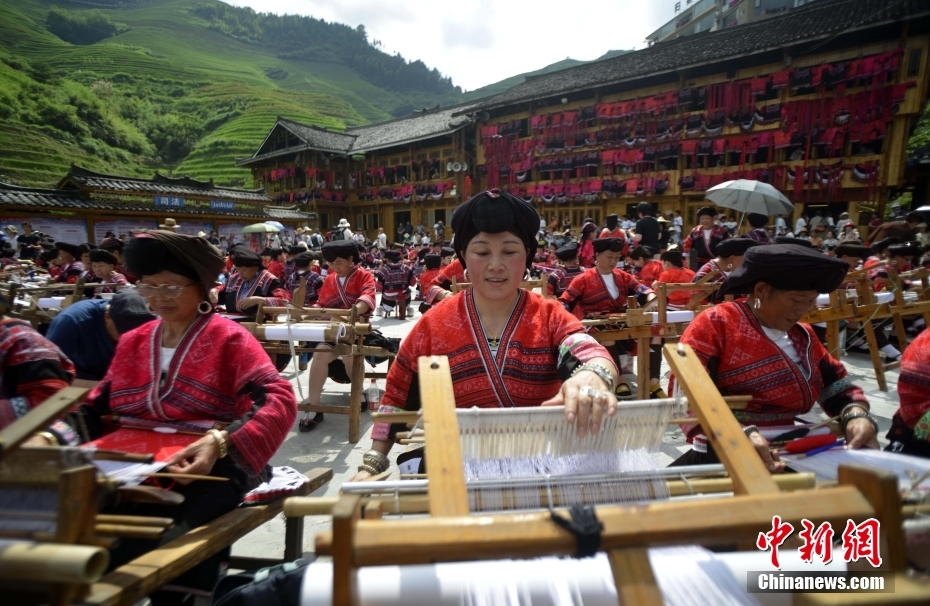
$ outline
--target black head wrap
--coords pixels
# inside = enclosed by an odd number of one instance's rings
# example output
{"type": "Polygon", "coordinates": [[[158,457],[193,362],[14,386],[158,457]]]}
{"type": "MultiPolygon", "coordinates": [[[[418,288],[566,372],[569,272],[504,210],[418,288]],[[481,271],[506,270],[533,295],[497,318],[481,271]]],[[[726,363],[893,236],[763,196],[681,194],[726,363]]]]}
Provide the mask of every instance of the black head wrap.
{"type": "Polygon", "coordinates": [[[314,256],[311,252],[302,252],[294,257],[294,262],[297,267],[308,267],[312,263],[314,256]]]}
{"type": "Polygon", "coordinates": [[[72,244],[64,242],[56,242],[54,245],[55,249],[60,251],[64,251],[70,254],[77,259],[80,259],[81,253],[79,246],[72,244]]]}
{"type": "Polygon", "coordinates": [[[102,249],[101,249],[90,250],[90,258],[91,262],[105,263],[113,265],[116,265],[118,262],[115,256],[111,253],[102,249]]]}
{"type": "Polygon", "coordinates": [[[116,250],[122,252],[124,244],[120,239],[110,237],[103,240],[100,245],[100,248],[111,251],[116,250]]]}
{"type": "Polygon", "coordinates": [[[845,243],[835,247],[835,254],[839,257],[849,256],[850,257],[856,257],[862,260],[868,259],[872,255],[872,250],[867,246],[845,243]]]}
{"type": "Polygon", "coordinates": [[[153,275],[165,270],[185,276],[201,283],[207,292],[217,284],[219,274],[223,271],[225,263],[221,251],[203,238],[159,230],[146,230],[138,233],[125,246],[125,257],[127,268],[131,274],[141,277],[153,275]]]}
{"type": "Polygon", "coordinates": [[[751,226],[755,228],[762,228],[767,224],[768,220],[768,216],[763,214],[757,213],[750,213],[747,215],[747,219],[751,226]]]}
{"type": "Polygon", "coordinates": [[[328,262],[332,262],[339,258],[347,259],[355,263],[359,262],[360,256],[358,247],[353,241],[335,240],[324,244],[321,249],[324,259],[328,262]]]}
{"type": "Polygon", "coordinates": [[[668,250],[660,255],[660,260],[668,262],[678,267],[683,267],[683,255],[682,251],[678,250],[668,250]]]}
{"type": "Polygon", "coordinates": [[[420,249],[417,253],[418,260],[422,261],[429,252],[429,248],[422,248],[424,249],[420,249]]]}
{"type": "Polygon", "coordinates": [[[240,247],[236,249],[233,260],[233,265],[236,267],[262,267],[262,259],[257,253],[245,247],[240,247]]]}
{"type": "Polygon", "coordinates": [[[833,257],[829,257],[816,250],[792,244],[774,244],[747,249],[740,266],[729,275],[721,286],[719,296],[730,294],[739,295],[751,292],[756,283],[764,282],[777,289],[799,291],[814,290],[819,293],[829,293],[836,289],[844,280],[849,268],[847,263],[833,257]]]}
{"type": "Polygon", "coordinates": [[[539,217],[532,205],[511,194],[496,189],[478,193],[456,209],[452,217],[452,227],[455,234],[454,249],[463,267],[465,267],[465,253],[468,243],[480,232],[493,234],[506,232],[515,234],[523,243],[527,250],[526,267],[530,267],[538,247],[537,233],[539,229],[539,217]]]}
{"type": "Polygon", "coordinates": [[[800,246],[808,248],[813,249],[813,245],[807,240],[788,236],[777,236],[774,240],[776,244],[788,244],[800,246]]]}
{"type": "Polygon", "coordinates": [[[713,217],[717,217],[717,212],[715,208],[707,206],[701,207],[698,211],[697,216],[699,217],[704,215],[713,217]]]}
{"type": "Polygon", "coordinates": [[[880,253],[891,246],[900,243],[901,239],[897,237],[889,237],[878,241],[871,244],[871,249],[876,253],[880,253]]]}
{"type": "Polygon", "coordinates": [[[718,257],[723,258],[734,256],[743,256],[747,250],[753,247],[759,246],[762,244],[747,237],[740,237],[738,238],[731,238],[721,242],[716,245],[716,252],[718,257]]]}
{"type": "Polygon", "coordinates": [[[619,218],[617,214],[611,214],[606,216],[606,226],[610,231],[614,230],[617,226],[619,222],[619,218]]]}
{"type": "Polygon", "coordinates": [[[624,245],[624,240],[617,238],[600,238],[592,241],[592,243],[595,253],[600,253],[609,250],[613,252],[622,252],[624,245]]]}
{"type": "Polygon", "coordinates": [[[425,267],[427,269],[439,269],[441,265],[441,259],[440,255],[436,254],[427,254],[424,259],[425,267]]]}
{"type": "Polygon", "coordinates": [[[303,253],[306,249],[302,247],[298,246],[290,246],[288,249],[288,254],[293,257],[297,256],[303,253]]]}
{"type": "Polygon", "coordinates": [[[384,257],[393,263],[398,263],[401,259],[401,253],[395,250],[386,250],[384,253],[384,257]]]}
{"type": "Polygon", "coordinates": [[[452,256],[455,254],[455,250],[451,247],[447,246],[442,246],[440,256],[443,257],[447,257],[452,256]]]}
{"type": "Polygon", "coordinates": [[[899,244],[895,244],[888,247],[888,252],[890,256],[915,256],[921,254],[921,248],[919,243],[915,242],[907,242],[899,244]]]}
{"type": "Polygon", "coordinates": [[[579,245],[575,242],[570,242],[557,249],[555,253],[557,258],[563,261],[569,261],[577,258],[579,245]]]}
{"type": "Polygon", "coordinates": [[[636,247],[631,251],[629,255],[631,259],[652,259],[655,253],[651,247],[641,245],[636,247]]]}

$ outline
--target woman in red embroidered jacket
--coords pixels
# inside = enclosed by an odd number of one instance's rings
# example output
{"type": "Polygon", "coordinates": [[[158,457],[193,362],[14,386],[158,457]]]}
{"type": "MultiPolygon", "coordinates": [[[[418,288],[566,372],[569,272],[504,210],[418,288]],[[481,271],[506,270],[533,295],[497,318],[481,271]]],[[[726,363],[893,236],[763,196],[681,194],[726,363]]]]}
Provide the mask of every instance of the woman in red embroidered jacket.
{"type": "Polygon", "coordinates": [[[115,256],[107,250],[101,249],[95,249],[90,251],[90,255],[91,267],[96,280],[98,283],[111,285],[100,288],[99,292],[104,293],[115,293],[128,284],[126,277],[122,274],[115,271],[117,260],[115,256]]]}
{"type": "Polygon", "coordinates": [[[244,246],[238,246],[230,254],[236,272],[231,273],[227,281],[217,289],[220,302],[224,304],[227,312],[232,313],[236,312],[251,315],[255,313],[255,308],[261,303],[268,306],[286,306],[291,299],[290,293],[280,279],[262,267],[262,260],[258,254],[244,246]]]}
{"type": "Polygon", "coordinates": [[[930,458],[930,330],[924,330],[905,351],[901,360],[901,369],[897,388],[900,399],[900,407],[893,417],[892,426],[887,435],[890,443],[886,450],[922,457],[930,458]]]}
{"type": "MultiPolygon", "coordinates": [[[[472,280],[473,287],[445,299],[420,319],[403,343],[389,374],[381,412],[416,410],[421,406],[416,364],[421,356],[442,355],[449,356],[456,406],[493,408],[523,406],[565,405],[566,421],[575,424],[579,436],[598,431],[604,414],[611,415],[616,412],[616,400],[612,393],[617,371],[603,347],[585,333],[583,326],[555,301],[519,288],[536,252],[539,218],[534,208],[520,198],[496,189],[478,194],[456,209],[452,219],[456,253],[472,280]]],[[[377,422],[372,430],[373,450],[366,454],[355,480],[386,470],[388,463],[386,456],[394,442],[394,430],[403,426],[377,422]]]]}
{"type": "MultiPolygon", "coordinates": [[[[355,241],[336,240],[324,244],[321,251],[329,266],[329,272],[320,288],[316,307],[327,309],[348,309],[355,305],[358,318],[362,321],[367,321],[375,307],[376,287],[372,273],[358,265],[361,259],[361,253],[355,241]]],[[[315,351],[310,366],[307,404],[319,405],[326,379],[331,376],[339,382],[347,382],[352,373],[352,357],[340,358],[330,351],[315,351]],[[341,361],[341,369],[339,363],[331,372],[330,363],[341,361]]],[[[324,420],[324,413],[307,412],[300,422],[299,427],[300,431],[311,431],[324,420]]],[[[313,347],[332,349],[332,345],[317,343],[313,347]]]]}
{"type": "MultiPolygon", "coordinates": [[[[171,458],[167,468],[170,472],[223,477],[225,482],[177,480],[175,490],[185,495],[185,503],[148,514],[174,517],[176,525],[158,541],[158,545],[237,507],[246,492],[269,478],[267,465],[292,427],[296,416],[296,401],[290,383],[279,375],[259,342],[241,326],[214,313],[209,299],[223,265],[222,253],[203,238],[153,230],[140,232],[126,245],[125,254],[130,271],[141,278],[137,289],[160,318],[121,336],[110,369],[81,409],[80,422],[72,424],[83,440],[95,439],[108,431],[106,420],[111,414],[139,425],[171,425],[207,433],[171,458]]],[[[119,551],[112,554],[111,567],[155,546],[155,541],[123,541],[119,551]]],[[[132,511],[132,505],[126,505],[118,513],[132,511]]]]}
{"type": "MultiPolygon", "coordinates": [[[[831,417],[839,416],[849,448],[878,447],[876,436],[877,425],[869,413],[869,404],[862,390],[849,381],[845,367],[827,352],[809,325],[797,323],[799,319],[814,306],[818,293],[830,293],[846,278],[847,263],[802,246],[774,244],[754,247],[747,251],[740,267],[728,276],[721,289],[721,294],[748,295],[748,300],[718,304],[697,316],[684,332],[681,341],[693,348],[722,395],[748,395],[753,397],[748,409],[734,411],[770,472],[781,472],[785,466],[756,430],[756,426],[792,424],[796,416],[810,412],[816,402],[831,417]]],[[[685,465],[717,462],[716,456],[697,425],[682,425],[694,449],[680,458],[672,465],[685,465]]]]}
{"type": "Polygon", "coordinates": [[[86,269],[79,259],[81,255],[79,246],[64,242],[55,242],[55,248],[58,252],[59,266],[59,273],[55,278],[55,282],[62,283],[73,284],[86,275],[86,269]]]}
{"type": "Polygon", "coordinates": [[[722,225],[715,225],[716,210],[711,207],[703,207],[698,210],[698,216],[700,224],[693,229],[684,241],[683,246],[684,253],[688,255],[690,268],[696,270],[709,261],[717,254],[717,246],[722,242],[730,237],[726,227],[722,225]]]}
{"type": "MultiPolygon", "coordinates": [[[[647,285],[643,284],[632,275],[616,267],[622,257],[622,252],[625,242],[615,238],[604,238],[593,241],[596,258],[596,266],[585,271],[573,280],[559,298],[560,302],[579,319],[600,315],[625,313],[627,297],[635,296],[641,306],[645,306],[655,298],[655,292],[647,285]]],[[[620,364],[629,359],[620,357],[635,354],[635,341],[629,339],[622,341],[606,341],[602,343],[613,359],[620,364]]],[[[657,347],[655,352],[651,354],[651,369],[658,386],[658,371],[661,361],[661,352],[657,347]]],[[[632,396],[632,390],[626,382],[621,380],[617,385],[617,397],[626,398],[632,396]]],[[[596,332],[598,328],[592,327],[588,332],[596,332]]]]}
{"type": "Polygon", "coordinates": [[[444,298],[453,294],[450,289],[452,284],[453,279],[458,283],[467,282],[464,266],[458,258],[453,259],[454,250],[450,247],[442,247],[441,251],[442,261],[442,269],[438,274],[431,282],[427,284],[426,304],[431,306],[444,298]]]}

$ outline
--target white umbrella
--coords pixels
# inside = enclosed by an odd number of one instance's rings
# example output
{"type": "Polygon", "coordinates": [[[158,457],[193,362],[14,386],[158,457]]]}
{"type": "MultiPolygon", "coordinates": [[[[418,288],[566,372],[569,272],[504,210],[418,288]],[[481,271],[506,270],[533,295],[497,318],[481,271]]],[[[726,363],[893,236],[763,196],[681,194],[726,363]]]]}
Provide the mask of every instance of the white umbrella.
{"type": "Polygon", "coordinates": [[[276,227],[279,231],[283,231],[285,230],[285,226],[279,222],[277,221],[265,221],[264,223],[271,226],[276,227]]]}
{"type": "Polygon", "coordinates": [[[245,227],[241,229],[240,233],[246,234],[257,233],[275,233],[280,231],[277,227],[264,223],[257,223],[245,227]]]}
{"type": "Polygon", "coordinates": [[[720,207],[728,208],[742,212],[740,227],[746,213],[754,213],[768,216],[783,214],[791,214],[794,209],[793,203],[773,186],[766,183],[754,180],[739,179],[722,183],[707,190],[705,197],[720,207]]]}

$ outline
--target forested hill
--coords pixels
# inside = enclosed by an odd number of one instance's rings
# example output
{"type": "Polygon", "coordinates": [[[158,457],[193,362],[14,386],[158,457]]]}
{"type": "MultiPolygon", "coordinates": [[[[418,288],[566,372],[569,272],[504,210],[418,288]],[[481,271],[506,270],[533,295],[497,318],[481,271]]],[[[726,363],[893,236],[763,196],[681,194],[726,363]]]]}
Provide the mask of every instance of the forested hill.
{"type": "Polygon", "coordinates": [[[457,103],[463,92],[448,78],[423,63],[382,52],[364,30],[308,17],[267,15],[209,0],[18,0],[0,2],[0,180],[26,185],[52,185],[66,173],[72,161],[99,171],[150,177],[156,170],[213,179],[223,185],[251,185],[248,171],[234,167],[234,159],[252,154],[279,116],[335,129],[408,115],[414,109],[457,103]]]}

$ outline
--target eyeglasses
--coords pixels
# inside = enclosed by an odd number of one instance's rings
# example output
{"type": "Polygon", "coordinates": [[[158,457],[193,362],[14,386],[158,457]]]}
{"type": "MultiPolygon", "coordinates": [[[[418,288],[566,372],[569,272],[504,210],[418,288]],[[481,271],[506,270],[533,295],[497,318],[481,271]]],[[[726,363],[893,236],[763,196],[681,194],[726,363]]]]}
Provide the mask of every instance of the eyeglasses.
{"type": "Polygon", "coordinates": [[[153,286],[141,284],[136,286],[137,292],[144,298],[149,299],[159,295],[164,298],[173,299],[178,298],[183,290],[197,283],[192,283],[184,286],[180,286],[168,284],[164,284],[159,286],[153,286]]]}

